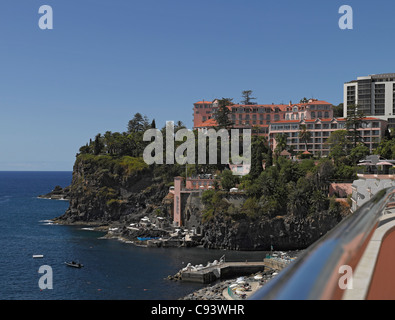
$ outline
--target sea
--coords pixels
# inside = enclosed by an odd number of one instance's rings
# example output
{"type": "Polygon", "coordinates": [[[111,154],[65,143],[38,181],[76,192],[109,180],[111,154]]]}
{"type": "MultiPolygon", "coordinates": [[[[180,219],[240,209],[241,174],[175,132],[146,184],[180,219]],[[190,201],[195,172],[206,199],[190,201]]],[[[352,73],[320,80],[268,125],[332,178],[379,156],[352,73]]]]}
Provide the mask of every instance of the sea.
{"type": "Polygon", "coordinates": [[[267,252],[214,250],[201,248],[148,248],[140,247],[114,239],[102,239],[104,233],[85,229],[84,226],[68,226],[53,224],[50,220],[63,214],[69,206],[68,201],[39,199],[39,195],[48,193],[57,185],[65,187],[71,184],[72,172],[0,172],[0,300],[177,300],[207,285],[168,280],[166,276],[173,275],[188,264],[197,265],[219,260],[224,254],[227,261],[262,260],[267,252]],[[84,267],[79,269],[66,266],[65,261],[79,261],[84,267]],[[42,258],[33,258],[34,255],[42,255],[42,258]]]}

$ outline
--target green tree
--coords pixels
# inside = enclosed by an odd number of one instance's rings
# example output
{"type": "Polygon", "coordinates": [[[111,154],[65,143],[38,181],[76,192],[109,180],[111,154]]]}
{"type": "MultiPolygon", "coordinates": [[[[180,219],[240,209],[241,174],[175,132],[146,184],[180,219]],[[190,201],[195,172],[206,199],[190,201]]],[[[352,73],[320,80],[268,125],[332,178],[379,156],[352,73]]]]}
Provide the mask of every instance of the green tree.
{"type": "Polygon", "coordinates": [[[275,138],[277,144],[275,150],[276,157],[278,157],[282,151],[286,149],[287,145],[287,141],[288,135],[285,133],[280,133],[276,135],[275,138]]]}
{"type": "Polygon", "coordinates": [[[257,136],[253,136],[253,140],[251,148],[252,148],[251,167],[250,173],[249,173],[253,179],[257,178],[263,170],[262,162],[263,162],[264,155],[267,151],[266,143],[266,139],[263,137],[257,136]]]}
{"type": "Polygon", "coordinates": [[[99,155],[103,150],[104,148],[104,144],[102,140],[103,140],[101,134],[97,134],[94,141],[94,153],[95,155],[99,155]]]}
{"type": "Polygon", "coordinates": [[[251,100],[256,100],[256,98],[252,97],[251,96],[253,91],[251,90],[244,90],[246,91],[242,91],[242,95],[243,101],[242,99],[241,104],[246,105],[250,105],[251,103],[252,105],[251,100]]]}
{"type": "Polygon", "coordinates": [[[265,168],[271,167],[273,164],[273,154],[271,149],[270,146],[266,155],[266,163],[265,168]]]}
{"type": "Polygon", "coordinates": [[[334,112],[333,114],[335,118],[342,118],[344,113],[343,112],[344,105],[345,104],[341,103],[339,105],[331,107],[333,108],[333,112],[334,112]]]}
{"type": "Polygon", "coordinates": [[[221,175],[221,186],[224,190],[228,191],[232,188],[236,187],[236,186],[239,182],[239,177],[235,175],[233,175],[232,171],[228,170],[224,170],[221,175]]]}
{"type": "Polygon", "coordinates": [[[369,148],[365,145],[361,143],[360,142],[357,146],[351,149],[349,157],[354,164],[356,164],[361,160],[366,158],[370,153],[370,152],[369,148]]]}
{"type": "Polygon", "coordinates": [[[374,153],[383,157],[383,158],[390,159],[394,159],[395,157],[395,139],[393,138],[391,139],[386,139],[382,140],[377,148],[374,153]]]}
{"type": "Polygon", "coordinates": [[[146,116],[142,116],[140,113],[136,113],[133,118],[128,123],[128,133],[142,132],[149,128],[149,122],[147,117],[146,116]]]}
{"type": "Polygon", "coordinates": [[[233,125],[233,123],[230,118],[231,112],[232,111],[228,108],[232,105],[233,105],[232,100],[234,99],[227,98],[223,98],[220,100],[218,100],[218,109],[214,117],[217,123],[218,128],[222,129],[226,129],[229,130],[233,125]]]}
{"type": "Polygon", "coordinates": [[[312,136],[312,134],[311,132],[307,130],[307,126],[305,124],[301,124],[303,125],[300,125],[299,135],[299,139],[305,143],[305,150],[308,151],[307,144],[309,140],[312,136]]]}
{"type": "Polygon", "coordinates": [[[360,129],[365,122],[362,120],[366,117],[362,111],[358,110],[358,106],[354,105],[350,105],[352,106],[348,106],[347,113],[346,125],[346,129],[348,132],[352,142],[353,142],[354,147],[356,147],[358,142],[360,142],[363,140],[361,134],[361,132],[357,129],[360,129]]]}
{"type": "Polygon", "coordinates": [[[332,158],[337,162],[341,157],[344,157],[348,155],[352,147],[352,142],[349,138],[349,133],[345,130],[337,130],[333,132],[332,132],[328,139],[326,143],[329,147],[330,150],[329,155],[332,158]]]}

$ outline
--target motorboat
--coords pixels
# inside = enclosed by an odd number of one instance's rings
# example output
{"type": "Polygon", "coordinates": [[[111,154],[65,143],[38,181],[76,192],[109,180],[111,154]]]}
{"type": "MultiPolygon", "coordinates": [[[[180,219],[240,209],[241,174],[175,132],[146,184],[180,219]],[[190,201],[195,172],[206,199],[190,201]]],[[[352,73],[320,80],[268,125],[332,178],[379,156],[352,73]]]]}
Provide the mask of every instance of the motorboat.
{"type": "Polygon", "coordinates": [[[71,262],[65,262],[65,264],[71,267],[78,268],[80,268],[84,266],[80,263],[78,263],[73,261],[71,262]]]}

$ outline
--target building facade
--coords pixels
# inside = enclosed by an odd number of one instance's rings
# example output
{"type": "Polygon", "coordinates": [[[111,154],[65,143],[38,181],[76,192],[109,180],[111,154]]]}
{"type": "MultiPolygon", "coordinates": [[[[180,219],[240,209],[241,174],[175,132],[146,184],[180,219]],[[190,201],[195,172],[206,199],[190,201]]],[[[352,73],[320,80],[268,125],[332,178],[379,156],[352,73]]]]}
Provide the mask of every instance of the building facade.
{"type": "MultiPolygon", "coordinates": [[[[288,148],[292,148],[295,153],[308,151],[318,156],[329,156],[329,146],[326,142],[333,131],[340,130],[345,130],[346,126],[346,118],[339,118],[306,120],[302,120],[298,121],[294,120],[282,121],[272,123],[269,128],[269,141],[274,151],[277,145],[276,138],[276,134],[284,133],[288,136],[287,141],[288,148]],[[304,124],[307,130],[311,133],[311,138],[306,142],[299,139],[299,132],[304,124]]],[[[363,119],[362,127],[357,130],[360,132],[361,137],[366,146],[368,146],[371,151],[377,147],[387,127],[387,121],[376,118],[368,117],[363,119]]]]}
{"type": "MultiPolygon", "coordinates": [[[[297,153],[307,151],[318,156],[327,156],[329,153],[329,147],[327,141],[331,133],[337,130],[341,130],[346,128],[346,118],[334,118],[333,108],[332,104],[321,100],[311,99],[306,102],[295,104],[291,102],[287,105],[282,104],[278,105],[244,105],[236,104],[228,107],[230,111],[229,117],[233,124],[233,128],[240,129],[253,129],[253,134],[262,135],[266,137],[272,150],[275,150],[277,144],[276,139],[276,135],[282,133],[287,134],[287,146],[297,153]],[[307,130],[312,134],[307,144],[299,138],[299,132],[304,124],[307,130]]],[[[367,117],[363,119],[362,127],[357,131],[360,131],[363,142],[368,146],[371,151],[377,147],[381,140],[388,125],[388,123],[385,117],[367,117]]],[[[201,101],[194,104],[194,129],[204,132],[216,126],[215,115],[218,109],[218,101],[214,100],[213,102],[201,101]]],[[[350,102],[352,102],[350,94],[350,102]]]]}
{"type": "MultiPolygon", "coordinates": [[[[235,104],[228,107],[230,110],[230,118],[234,128],[243,129],[254,129],[256,134],[269,137],[269,127],[272,123],[284,120],[314,120],[320,118],[333,118],[333,105],[325,101],[321,101],[316,99],[311,99],[304,103],[293,104],[291,101],[288,105],[282,104],[260,105],[247,105],[235,104]]],[[[214,119],[218,108],[218,101],[214,100],[213,102],[201,101],[194,104],[194,129],[203,130],[214,127],[216,123],[214,119]]]]}
{"type": "Polygon", "coordinates": [[[348,82],[344,84],[344,105],[343,116],[347,117],[348,108],[352,105],[358,105],[358,110],[363,112],[365,116],[373,116],[388,121],[389,128],[395,128],[395,73],[389,73],[387,74],[381,74],[359,77],[355,80],[348,82]]]}

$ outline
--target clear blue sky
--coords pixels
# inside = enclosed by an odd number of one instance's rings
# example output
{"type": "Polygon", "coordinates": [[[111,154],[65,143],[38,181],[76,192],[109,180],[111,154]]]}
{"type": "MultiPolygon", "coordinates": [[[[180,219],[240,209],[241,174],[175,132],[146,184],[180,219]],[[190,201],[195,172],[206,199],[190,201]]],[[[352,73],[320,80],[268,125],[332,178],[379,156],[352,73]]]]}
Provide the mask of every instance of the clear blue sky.
{"type": "Polygon", "coordinates": [[[366,1],[306,0],[269,1],[261,0],[77,0],[2,0],[0,4],[0,170],[60,170],[71,171],[78,149],[97,134],[107,131],[125,131],[128,120],[137,112],[145,113],[150,119],[155,118],[158,126],[163,126],[167,120],[180,120],[191,128],[193,102],[228,97],[239,103],[241,90],[251,89],[261,104],[298,101],[303,97],[314,97],[336,104],[343,101],[343,83],[364,75],[395,72],[394,60],[395,2],[391,0],[366,1]],[[342,30],[338,27],[339,7],[344,4],[352,5],[354,13],[354,30],[342,30]],[[54,29],[43,31],[38,26],[40,5],[51,5],[54,12],[54,29]]]}

